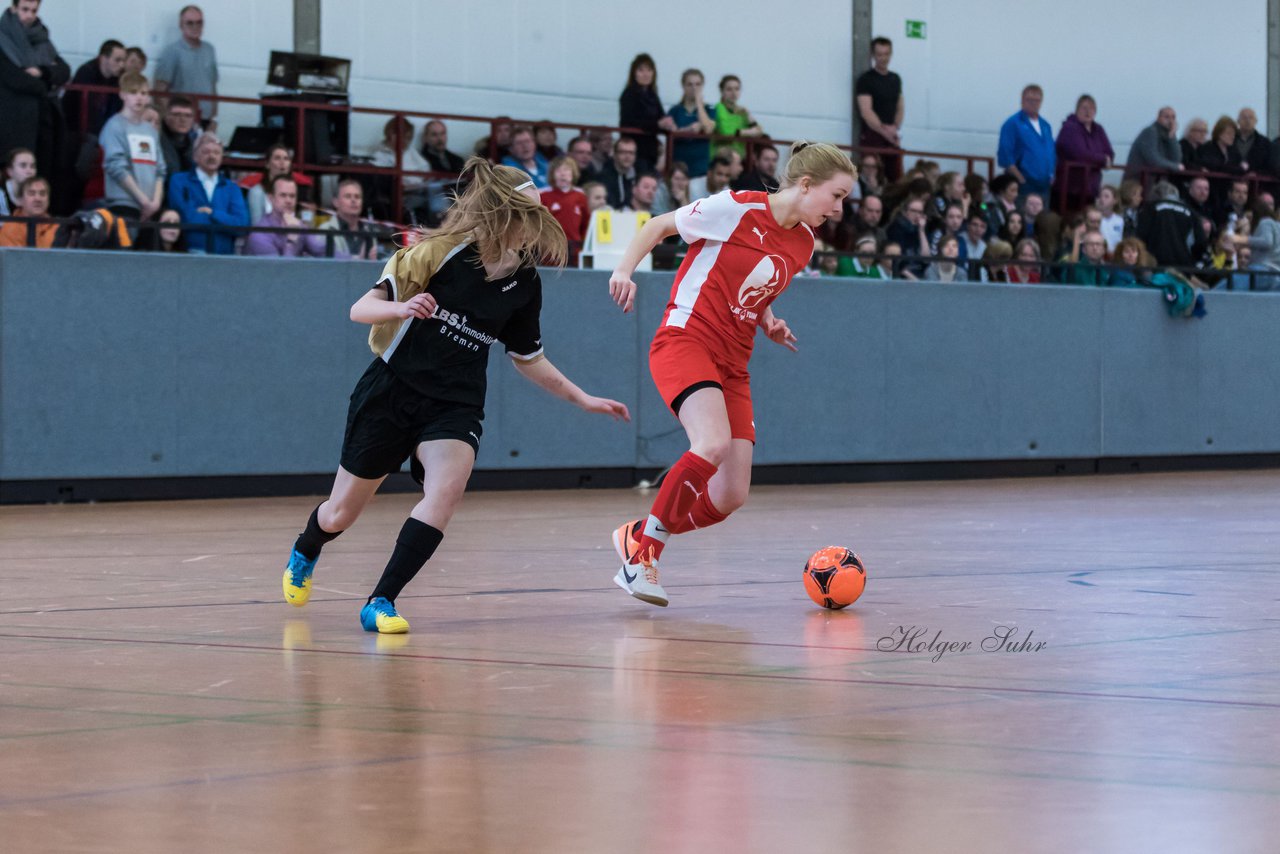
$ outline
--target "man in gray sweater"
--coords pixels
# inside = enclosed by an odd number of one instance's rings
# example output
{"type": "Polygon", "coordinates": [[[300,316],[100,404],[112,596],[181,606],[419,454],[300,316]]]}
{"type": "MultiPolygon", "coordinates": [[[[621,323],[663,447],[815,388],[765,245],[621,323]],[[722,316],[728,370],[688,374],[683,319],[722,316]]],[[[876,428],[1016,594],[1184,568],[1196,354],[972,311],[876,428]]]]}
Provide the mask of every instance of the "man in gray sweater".
{"type": "Polygon", "coordinates": [[[166,172],[158,131],[142,117],[151,99],[147,78],[140,74],[129,72],[120,77],[119,89],[124,108],[106,122],[99,136],[99,142],[103,149],[103,167],[105,175],[105,192],[103,203],[115,213],[128,219],[148,220],[161,209],[166,172]]]}
{"type": "Polygon", "coordinates": [[[1172,107],[1165,106],[1160,109],[1156,121],[1141,131],[1133,142],[1126,165],[1125,177],[1142,181],[1144,169],[1155,169],[1171,171],[1183,171],[1182,152],[1176,136],[1177,125],[1176,114],[1172,107]]]}
{"type": "MultiPolygon", "coordinates": [[[[216,94],[219,75],[215,48],[208,42],[203,40],[204,15],[199,6],[187,5],[178,13],[182,38],[164,47],[157,61],[154,75],[158,92],[169,91],[216,94]]],[[[199,100],[201,125],[204,129],[212,132],[217,130],[218,101],[199,100]]]]}

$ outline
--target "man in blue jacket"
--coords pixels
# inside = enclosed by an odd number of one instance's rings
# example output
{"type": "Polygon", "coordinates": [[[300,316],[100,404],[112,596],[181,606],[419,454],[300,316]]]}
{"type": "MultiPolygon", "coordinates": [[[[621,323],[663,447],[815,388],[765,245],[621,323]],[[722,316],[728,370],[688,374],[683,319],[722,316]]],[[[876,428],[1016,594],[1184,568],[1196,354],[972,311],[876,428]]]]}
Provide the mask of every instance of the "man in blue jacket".
{"type": "Polygon", "coordinates": [[[1019,180],[1020,194],[1039,193],[1047,198],[1050,184],[1056,170],[1056,153],[1051,127],[1039,114],[1043,93],[1040,86],[1031,83],[1023,89],[1021,99],[1022,109],[1004,122],[1000,132],[998,152],[998,165],[1019,180]]]}
{"type": "MultiPolygon", "coordinates": [[[[220,173],[223,157],[223,145],[216,135],[206,132],[196,141],[194,149],[195,166],[192,170],[175,174],[170,179],[168,187],[169,206],[179,212],[182,222],[194,224],[207,223],[229,226],[249,226],[250,220],[247,206],[240,188],[220,173]]],[[[196,229],[186,230],[187,241],[190,253],[227,255],[234,254],[236,235],[214,230],[208,232],[196,229]]]]}

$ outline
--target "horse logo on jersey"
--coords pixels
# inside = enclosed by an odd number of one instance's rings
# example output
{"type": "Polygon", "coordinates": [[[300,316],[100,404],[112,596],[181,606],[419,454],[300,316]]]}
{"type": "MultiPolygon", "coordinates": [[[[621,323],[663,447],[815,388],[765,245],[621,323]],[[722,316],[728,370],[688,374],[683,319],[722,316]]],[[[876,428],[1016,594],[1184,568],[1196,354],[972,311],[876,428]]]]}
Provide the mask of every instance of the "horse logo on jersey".
{"type": "Polygon", "coordinates": [[[785,259],[777,255],[765,255],[746,278],[739,290],[738,301],[743,309],[753,309],[766,299],[781,290],[789,280],[788,269],[785,259]]]}

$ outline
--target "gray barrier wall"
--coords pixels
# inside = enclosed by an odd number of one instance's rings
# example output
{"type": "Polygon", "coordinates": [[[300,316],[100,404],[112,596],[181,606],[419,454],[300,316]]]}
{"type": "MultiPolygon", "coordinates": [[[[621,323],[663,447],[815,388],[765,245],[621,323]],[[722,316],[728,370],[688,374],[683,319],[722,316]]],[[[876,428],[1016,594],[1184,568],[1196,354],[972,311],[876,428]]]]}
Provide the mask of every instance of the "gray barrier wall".
{"type": "MultiPolygon", "coordinates": [[[[1157,291],[801,279],[774,306],[801,339],[798,355],[759,338],[752,368],[760,464],[1056,459],[1280,452],[1280,294],[1210,293],[1207,319],[1170,319],[1157,291]]],[[[378,264],[330,261],[184,257],[102,252],[4,250],[0,252],[0,481],[329,473],[336,467],[349,391],[370,360],[365,328],[348,321],[348,307],[377,278],[378,264]]],[[[495,351],[480,469],[659,467],[688,447],[647,376],[647,347],[670,292],[671,274],[642,274],[638,313],[623,316],[607,297],[607,273],[545,271],[544,339],[549,358],[588,391],[622,399],[635,414],[630,425],[582,413],[529,386],[495,351]]]]}

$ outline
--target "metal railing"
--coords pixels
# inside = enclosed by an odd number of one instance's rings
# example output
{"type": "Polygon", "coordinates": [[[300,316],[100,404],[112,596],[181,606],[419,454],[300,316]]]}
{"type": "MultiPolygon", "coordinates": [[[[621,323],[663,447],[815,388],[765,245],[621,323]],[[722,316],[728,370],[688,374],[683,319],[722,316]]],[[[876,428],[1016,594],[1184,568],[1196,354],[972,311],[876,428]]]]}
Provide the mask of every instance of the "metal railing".
{"type": "Polygon", "coordinates": [[[948,258],[943,256],[873,254],[831,251],[814,252],[814,263],[819,265],[822,258],[848,259],[880,266],[893,279],[923,279],[923,271],[933,264],[953,264],[958,272],[955,282],[982,282],[1019,284],[1050,284],[1105,287],[1152,286],[1151,279],[1158,273],[1176,273],[1194,287],[1208,289],[1225,283],[1225,290],[1269,291],[1280,290],[1280,271],[1261,268],[1240,269],[1166,265],[1148,266],[1131,266],[1111,263],[1090,264],[1068,261],[1034,261],[948,258]],[[1010,281],[1006,272],[1011,268],[1037,271],[1039,282],[1010,281]],[[1089,283],[1071,281],[1071,275],[1076,269],[1103,274],[1105,281],[1089,283]],[[1248,288],[1236,288],[1237,275],[1248,279],[1248,288]],[[1124,282],[1114,282],[1118,274],[1123,274],[1124,282]]]}
{"type": "MultiPolygon", "coordinates": [[[[664,147],[665,171],[669,171],[673,161],[673,142],[684,140],[705,140],[709,143],[740,144],[745,146],[746,154],[743,159],[749,163],[754,161],[756,150],[765,146],[788,148],[796,141],[766,136],[750,137],[727,136],[684,131],[658,131],[667,136],[667,143],[664,147]]],[[[909,156],[925,159],[933,159],[962,162],[966,163],[966,174],[975,171],[975,164],[985,164],[988,181],[995,176],[995,158],[990,156],[871,146],[836,144],[838,148],[857,157],[867,154],[902,157],[909,156]]]]}
{"type": "MultiPolygon", "coordinates": [[[[1086,286],[1150,286],[1152,277],[1160,273],[1177,273],[1195,287],[1214,288],[1225,283],[1225,290],[1269,291],[1280,290],[1280,271],[1263,268],[1241,269],[1166,265],[1150,266],[1131,266],[1115,264],[1085,264],[1069,261],[1024,261],[1013,259],[962,259],[943,256],[871,254],[820,250],[814,253],[813,264],[820,266],[822,258],[849,259],[886,268],[890,279],[922,279],[925,270],[934,263],[954,265],[957,271],[965,271],[952,281],[1021,284],[1056,284],[1086,286]],[[1033,270],[1038,273],[1039,282],[1011,281],[1008,272],[1011,268],[1033,270]],[[1106,281],[1072,282],[1072,273],[1081,268],[1091,274],[1102,273],[1106,281]],[[1238,277],[1246,277],[1248,288],[1237,288],[1238,277]],[[1117,273],[1124,273],[1126,281],[1116,283],[1117,273]]],[[[325,257],[334,258],[337,239],[395,241],[404,236],[405,230],[372,220],[360,220],[379,227],[368,231],[303,227],[233,226],[212,223],[126,222],[128,228],[139,235],[170,229],[204,234],[209,239],[216,236],[246,237],[253,233],[297,234],[322,237],[325,241],[325,257]]],[[[0,224],[14,222],[27,224],[27,248],[37,247],[38,226],[52,223],[74,230],[82,221],[77,217],[60,218],[44,217],[0,216],[0,224]]]]}
{"type": "MultiPolygon", "coordinates": [[[[1211,184],[1241,181],[1248,183],[1250,197],[1254,199],[1261,190],[1280,192],[1280,177],[1253,172],[1242,174],[1214,172],[1192,168],[1181,170],[1173,170],[1156,167],[1143,167],[1135,170],[1145,194],[1159,179],[1167,179],[1176,184],[1187,184],[1194,178],[1203,177],[1209,180],[1211,184]]],[[[1060,213],[1066,212],[1070,195],[1069,188],[1073,186],[1087,186],[1095,174],[1100,178],[1108,172],[1120,172],[1122,180],[1130,171],[1125,164],[1121,164],[1104,167],[1078,161],[1063,161],[1062,181],[1056,184],[1054,190],[1057,203],[1054,209],[1060,213]],[[1078,184],[1072,180],[1072,176],[1079,176],[1078,184]]]]}
{"type": "MultiPolygon", "coordinates": [[[[668,131],[660,129],[652,133],[639,128],[602,124],[589,124],[517,119],[507,116],[484,116],[273,99],[240,97],[220,94],[166,91],[162,97],[181,95],[192,99],[198,116],[201,100],[294,111],[294,169],[298,172],[393,176],[393,210],[401,211],[403,203],[403,178],[446,179],[457,178],[456,173],[415,171],[403,169],[403,152],[409,142],[401,136],[401,122],[395,122],[392,142],[395,149],[394,167],[380,167],[347,161],[340,163],[311,163],[304,160],[307,149],[306,112],[325,112],[383,116],[390,118],[468,122],[487,125],[489,129],[489,159],[496,160],[499,154],[495,130],[500,125],[548,126],[581,134],[604,132],[633,136],[661,136],[665,138],[664,171],[669,170],[673,159],[673,141],[704,138],[709,143],[743,143],[749,159],[760,146],[790,146],[793,141],[763,137],[734,137],[686,131],[668,131]]],[[[983,155],[839,144],[841,149],[857,155],[872,154],[914,157],[964,162],[969,172],[984,164],[989,181],[995,174],[995,158],[983,155]]],[[[65,90],[104,94],[119,93],[115,87],[83,84],[67,84],[65,90]]],[[[261,167],[261,161],[227,157],[226,165],[245,168],[261,167]]],[[[88,126],[89,98],[80,98],[80,127],[88,126]]]]}
{"type": "MultiPolygon", "coordinates": [[[[315,174],[386,176],[392,178],[392,211],[403,211],[403,178],[408,177],[443,180],[457,179],[457,172],[417,171],[403,168],[403,151],[405,147],[398,121],[395,130],[396,159],[394,167],[380,167],[346,158],[340,163],[313,163],[306,160],[307,142],[306,113],[310,111],[379,115],[404,118],[410,117],[445,120],[489,121],[475,117],[451,114],[401,110],[388,110],[311,102],[288,101],[265,98],[249,98],[218,94],[166,91],[162,97],[185,96],[192,100],[199,116],[199,102],[206,100],[294,111],[293,171],[315,174]]],[[[262,159],[224,157],[224,167],[248,169],[260,169],[263,165],[262,159]]],[[[83,84],[68,84],[65,90],[99,93],[119,92],[115,87],[83,84]]],[[[87,126],[88,98],[81,98],[81,126],[87,126]]],[[[224,146],[230,142],[224,138],[224,146]]]]}
{"type": "MultiPolygon", "coordinates": [[[[309,226],[283,227],[249,225],[245,226],[226,225],[214,223],[162,222],[153,220],[139,221],[123,218],[132,238],[137,246],[137,235],[158,235],[159,230],[176,229],[184,233],[200,233],[210,240],[217,236],[239,238],[255,233],[280,234],[294,234],[323,238],[325,242],[325,257],[335,257],[336,240],[360,241],[371,239],[378,241],[393,241],[405,234],[404,228],[373,220],[363,219],[359,221],[376,227],[369,230],[352,230],[344,228],[324,228],[309,226]]],[[[82,230],[83,220],[77,216],[63,218],[49,217],[0,216],[0,224],[13,222],[27,224],[26,248],[37,248],[39,225],[55,224],[67,230],[66,235],[74,235],[82,230]]]]}

